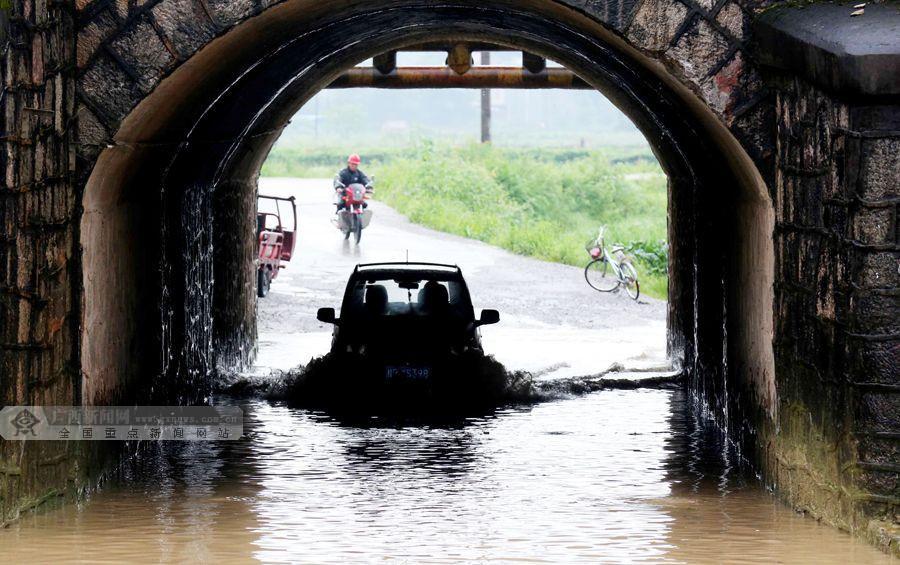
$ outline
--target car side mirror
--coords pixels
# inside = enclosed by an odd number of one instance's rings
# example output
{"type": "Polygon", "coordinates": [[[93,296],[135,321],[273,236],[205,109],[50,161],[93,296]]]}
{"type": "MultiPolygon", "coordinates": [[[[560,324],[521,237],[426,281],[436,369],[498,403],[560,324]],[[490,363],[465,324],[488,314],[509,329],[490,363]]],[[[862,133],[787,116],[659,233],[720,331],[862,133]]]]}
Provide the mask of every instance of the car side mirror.
{"type": "Polygon", "coordinates": [[[335,308],[319,308],[317,312],[317,319],[322,322],[327,323],[333,324],[337,324],[338,321],[336,317],[335,308]]]}
{"type": "Polygon", "coordinates": [[[477,326],[494,324],[498,323],[500,319],[498,310],[489,309],[485,309],[481,311],[481,315],[479,321],[477,322],[477,326]]]}

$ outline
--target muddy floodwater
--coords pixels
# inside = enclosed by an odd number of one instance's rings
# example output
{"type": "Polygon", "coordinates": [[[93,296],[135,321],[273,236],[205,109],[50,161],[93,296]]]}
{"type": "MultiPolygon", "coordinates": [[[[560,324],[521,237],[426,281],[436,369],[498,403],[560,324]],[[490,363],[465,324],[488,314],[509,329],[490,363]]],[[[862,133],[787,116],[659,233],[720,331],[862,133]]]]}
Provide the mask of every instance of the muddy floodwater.
{"type": "MultiPolygon", "coordinates": [[[[548,394],[538,403],[503,408],[489,415],[439,423],[378,418],[348,421],[263,400],[245,403],[245,438],[232,442],[150,444],[82,503],[27,517],[0,532],[0,563],[247,562],[366,563],[370,562],[741,563],[891,563],[890,557],[842,532],[795,513],[775,499],[726,446],[716,429],[701,419],[680,390],[631,390],[572,395],[548,394]]],[[[639,304],[620,294],[598,294],[586,286],[581,269],[514,256],[490,246],[418,227],[377,201],[371,204],[376,214],[359,247],[345,243],[329,221],[333,213],[329,180],[264,179],[261,191],[297,198],[300,205],[299,255],[273,283],[270,295],[259,302],[259,353],[254,375],[290,369],[328,351],[331,328],[315,320],[318,306],[338,306],[347,277],[357,262],[436,259],[462,265],[477,308],[500,309],[501,323],[483,329],[484,347],[508,368],[539,374],[542,392],[566,389],[554,386],[573,376],[593,374],[615,363],[624,367],[616,376],[667,365],[665,339],[666,302],[645,297],[639,304]]]]}
{"type": "Polygon", "coordinates": [[[782,563],[890,563],[889,557],[850,536],[795,513],[775,500],[754,477],[741,470],[712,428],[698,420],[680,391],[606,391],[502,410],[488,416],[435,425],[373,419],[364,424],[334,421],[325,415],[263,402],[246,404],[246,437],[238,442],[166,443],[153,446],[82,503],[29,517],[0,532],[0,545],[5,563],[165,561],[346,563],[388,561],[417,563],[507,561],[539,562],[782,563]]]}

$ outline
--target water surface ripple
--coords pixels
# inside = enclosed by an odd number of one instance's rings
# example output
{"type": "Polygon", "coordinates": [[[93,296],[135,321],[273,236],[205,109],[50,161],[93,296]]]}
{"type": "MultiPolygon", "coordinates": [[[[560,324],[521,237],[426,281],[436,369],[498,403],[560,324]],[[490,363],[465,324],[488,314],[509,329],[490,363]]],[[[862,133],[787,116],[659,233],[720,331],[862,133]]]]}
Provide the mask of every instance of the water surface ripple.
{"type": "Polygon", "coordinates": [[[83,503],[29,517],[0,532],[4,562],[250,561],[336,563],[383,561],[447,563],[497,561],[586,563],[889,563],[892,559],[856,539],[795,513],[776,501],[757,481],[738,468],[713,429],[699,422],[680,391],[635,390],[598,392],[439,425],[373,419],[363,424],[335,421],[325,415],[263,402],[247,404],[246,439],[227,443],[159,444],[124,466],[119,474],[83,503]]]}

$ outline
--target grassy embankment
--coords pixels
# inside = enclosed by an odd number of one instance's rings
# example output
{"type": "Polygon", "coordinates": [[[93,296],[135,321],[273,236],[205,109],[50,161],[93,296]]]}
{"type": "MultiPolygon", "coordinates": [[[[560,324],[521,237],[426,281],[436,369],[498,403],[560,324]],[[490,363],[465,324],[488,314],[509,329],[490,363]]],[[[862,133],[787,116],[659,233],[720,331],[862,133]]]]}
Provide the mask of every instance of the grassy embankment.
{"type": "MultiPolygon", "coordinates": [[[[408,216],[412,221],[442,231],[477,239],[526,256],[583,267],[588,260],[584,244],[595,236],[599,226],[607,225],[606,242],[625,244],[639,271],[642,293],[659,298],[666,298],[666,180],[648,149],[627,148],[579,149],[511,149],[477,145],[453,147],[423,143],[411,148],[363,151],[366,172],[377,176],[377,197],[408,216]]],[[[262,170],[265,176],[331,177],[344,157],[336,151],[290,148],[275,148],[262,170]]]]}

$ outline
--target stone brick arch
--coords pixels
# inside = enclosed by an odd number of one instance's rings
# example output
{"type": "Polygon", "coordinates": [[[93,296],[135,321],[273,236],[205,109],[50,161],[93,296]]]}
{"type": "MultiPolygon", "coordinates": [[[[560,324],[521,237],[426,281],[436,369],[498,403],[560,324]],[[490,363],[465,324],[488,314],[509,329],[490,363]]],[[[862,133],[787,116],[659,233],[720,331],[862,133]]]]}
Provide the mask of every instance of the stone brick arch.
{"type": "MultiPolygon", "coordinates": [[[[210,42],[267,10],[285,8],[286,13],[299,1],[203,0],[168,0],[126,1],[96,0],[79,6],[78,60],[79,84],[78,94],[79,138],[85,154],[94,153],[115,136],[128,113],[167,76],[210,42]]],[[[670,74],[696,93],[736,133],[745,135],[750,126],[739,119],[755,107],[763,95],[758,73],[746,54],[746,41],[752,7],[730,0],[689,0],[597,1],[545,0],[517,3],[524,6],[541,4],[557,14],[566,9],[586,16],[666,68],[670,74]]],[[[333,8],[320,3],[303,6],[310,20],[315,20],[317,12],[329,13],[333,8]]],[[[265,43],[267,38],[256,36],[252,41],[265,43]]]]}
{"type": "Polygon", "coordinates": [[[120,31],[109,35],[83,63],[79,92],[80,156],[91,175],[86,181],[81,240],[85,250],[85,320],[105,323],[86,323],[82,349],[83,369],[95,379],[84,388],[87,398],[103,398],[130,381],[170,391],[203,389],[203,377],[213,365],[238,363],[251,352],[255,331],[250,238],[216,228],[214,217],[251,227],[256,175],[280,129],[304,101],[345,68],[381,51],[435,38],[487,39],[547,55],[574,69],[619,105],[646,134],[670,177],[673,255],[669,343],[710,403],[717,403],[739,391],[756,400],[747,409],[775,413],[771,342],[771,204],[757,163],[765,165],[766,153],[759,145],[766,123],[744,118],[764,111],[754,70],[741,64],[743,11],[723,5],[705,9],[678,3],[611,5],[578,10],[550,1],[478,3],[369,2],[341,10],[302,0],[285,2],[229,19],[231,27],[219,25],[209,4],[198,14],[186,0],[165,0],[131,14],[120,31]],[[109,265],[102,243],[116,238],[151,252],[151,261],[121,260],[109,265]],[[145,326],[169,328],[161,335],[143,335],[134,321],[154,319],[146,305],[164,302],[162,319],[145,326]],[[154,381],[131,372],[135,358],[147,360],[139,366],[153,366],[161,349],[164,378],[154,381]],[[189,260],[183,257],[186,224],[195,231],[189,260]],[[196,292],[192,279],[214,288],[213,295],[196,292]],[[747,378],[726,379],[726,363],[747,378]],[[174,271],[157,275],[160,263],[174,271]],[[742,148],[741,137],[758,141],[742,148]],[[352,30],[354,37],[340,37],[340,30],[352,30]],[[728,323],[735,338],[725,339],[728,323]]]}

